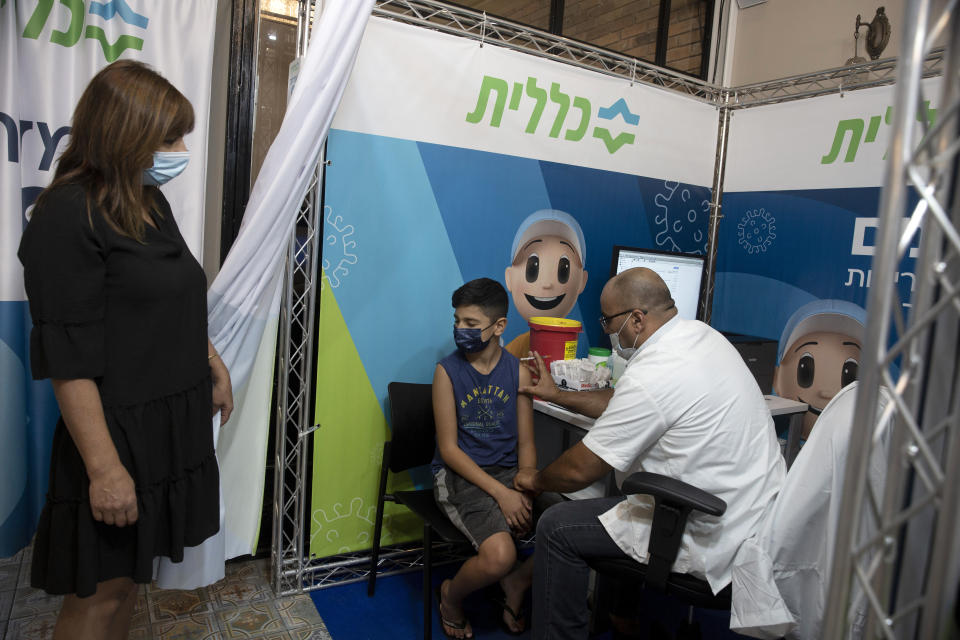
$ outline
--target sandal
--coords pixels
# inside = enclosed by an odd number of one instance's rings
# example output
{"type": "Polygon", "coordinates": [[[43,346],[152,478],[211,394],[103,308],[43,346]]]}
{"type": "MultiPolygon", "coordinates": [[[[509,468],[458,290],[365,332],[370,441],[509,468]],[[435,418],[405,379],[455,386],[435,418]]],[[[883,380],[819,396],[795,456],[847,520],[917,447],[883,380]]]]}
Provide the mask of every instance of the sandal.
{"type": "Polygon", "coordinates": [[[499,621],[502,630],[509,635],[518,636],[524,634],[527,630],[527,620],[525,611],[521,608],[519,612],[514,611],[506,602],[501,602],[500,606],[503,612],[507,613],[511,618],[514,624],[518,627],[515,631],[501,616],[499,621]]]}
{"type": "Polygon", "coordinates": [[[518,612],[507,604],[505,595],[501,589],[497,589],[497,592],[490,598],[500,610],[501,614],[499,620],[500,627],[506,633],[510,635],[517,636],[526,632],[528,627],[526,612],[522,605],[518,612]],[[503,617],[502,613],[507,613],[514,624],[518,629],[514,631],[503,617]]]}
{"type": "MultiPolygon", "coordinates": [[[[437,606],[438,616],[441,623],[441,629],[446,637],[458,640],[457,636],[451,634],[447,632],[446,627],[454,629],[458,631],[465,630],[469,620],[465,618],[459,621],[452,621],[445,618],[442,611],[442,605],[441,584],[435,588],[435,594],[437,601],[437,606]]],[[[465,635],[463,640],[471,640],[475,637],[472,635],[465,635]]]]}

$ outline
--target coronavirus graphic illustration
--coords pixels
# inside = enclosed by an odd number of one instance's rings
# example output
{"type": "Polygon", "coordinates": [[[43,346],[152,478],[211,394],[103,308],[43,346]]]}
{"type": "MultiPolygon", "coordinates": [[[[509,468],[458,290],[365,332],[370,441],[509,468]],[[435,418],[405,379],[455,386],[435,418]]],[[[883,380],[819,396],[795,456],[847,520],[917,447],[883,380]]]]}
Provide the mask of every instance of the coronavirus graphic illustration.
{"type": "Polygon", "coordinates": [[[682,185],[676,181],[664,181],[665,191],[656,195],[654,201],[657,208],[654,220],[659,229],[655,239],[658,247],[669,251],[702,254],[706,252],[707,239],[706,234],[709,218],[710,203],[708,199],[697,198],[688,186],[682,185]]]}
{"type": "Polygon", "coordinates": [[[776,237],[775,218],[763,208],[746,210],[746,212],[738,224],[738,241],[741,247],[750,254],[766,252],[776,237]]]}
{"type": "Polygon", "coordinates": [[[311,544],[320,536],[326,543],[342,545],[338,548],[337,553],[345,553],[360,546],[369,545],[370,531],[374,525],[374,518],[376,514],[376,505],[365,505],[363,498],[358,496],[350,499],[348,504],[337,502],[324,508],[318,508],[313,511],[312,516],[313,525],[311,535],[311,544]]]}
{"type": "Polygon", "coordinates": [[[340,286],[344,278],[348,276],[350,272],[349,267],[357,263],[358,259],[353,251],[358,246],[353,239],[354,229],[352,225],[346,224],[341,216],[335,215],[331,207],[325,206],[325,215],[324,239],[322,251],[322,267],[332,288],[336,288],[340,286]]]}

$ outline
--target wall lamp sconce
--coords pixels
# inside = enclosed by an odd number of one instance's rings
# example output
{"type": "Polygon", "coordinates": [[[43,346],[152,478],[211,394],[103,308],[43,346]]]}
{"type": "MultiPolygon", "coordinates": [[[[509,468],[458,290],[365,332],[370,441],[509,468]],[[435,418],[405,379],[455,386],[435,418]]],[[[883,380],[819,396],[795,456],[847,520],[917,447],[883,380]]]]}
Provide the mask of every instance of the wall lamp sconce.
{"type": "Polygon", "coordinates": [[[872,21],[868,23],[862,21],[862,17],[859,13],[856,19],[854,36],[855,42],[855,56],[846,61],[845,66],[848,66],[867,62],[863,57],[859,56],[858,49],[861,28],[866,26],[865,49],[872,60],[877,60],[889,42],[891,27],[885,12],[885,7],[880,6],[877,11],[872,21]]]}

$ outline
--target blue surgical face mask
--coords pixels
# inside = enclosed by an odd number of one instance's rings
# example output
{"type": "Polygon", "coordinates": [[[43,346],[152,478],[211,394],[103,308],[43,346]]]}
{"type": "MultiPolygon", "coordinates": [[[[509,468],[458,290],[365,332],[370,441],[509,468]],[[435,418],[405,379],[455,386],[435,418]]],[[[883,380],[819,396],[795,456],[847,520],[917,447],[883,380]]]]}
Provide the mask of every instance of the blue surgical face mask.
{"type": "Polygon", "coordinates": [[[619,340],[619,334],[625,326],[628,320],[632,317],[632,312],[624,321],[617,333],[609,336],[612,346],[619,356],[625,360],[629,361],[637,352],[635,345],[639,335],[635,336],[634,345],[628,348],[621,346],[619,340]]]}
{"type": "Polygon", "coordinates": [[[482,329],[478,328],[454,328],[454,339],[458,349],[462,353],[476,353],[481,351],[486,348],[491,339],[484,341],[482,338],[482,332],[497,324],[493,323],[487,327],[482,329]]]}
{"type": "Polygon", "coordinates": [[[154,185],[159,186],[178,176],[186,167],[190,158],[190,154],[188,151],[176,152],[170,152],[158,151],[153,153],[153,166],[144,170],[142,181],[144,185],[154,185]]]}

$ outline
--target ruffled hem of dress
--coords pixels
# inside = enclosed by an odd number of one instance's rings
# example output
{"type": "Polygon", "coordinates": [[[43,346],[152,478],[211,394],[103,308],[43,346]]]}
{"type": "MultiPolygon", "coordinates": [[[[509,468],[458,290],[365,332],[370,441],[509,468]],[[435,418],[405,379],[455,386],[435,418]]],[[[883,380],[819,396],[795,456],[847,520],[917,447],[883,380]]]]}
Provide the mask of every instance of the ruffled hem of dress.
{"type": "MultiPolygon", "coordinates": [[[[171,484],[175,484],[187,481],[190,476],[198,472],[203,472],[202,468],[210,463],[217,464],[216,455],[212,454],[207,456],[196,465],[191,468],[184,469],[184,473],[171,476],[167,478],[150,483],[146,486],[136,486],[135,491],[139,500],[146,500],[152,495],[162,491],[171,484]]],[[[48,493],[45,497],[47,504],[55,505],[64,504],[89,504],[88,498],[55,498],[48,493]]]]}
{"type": "Polygon", "coordinates": [[[31,585],[53,595],[72,594],[82,597],[93,595],[99,582],[119,577],[129,577],[136,583],[151,583],[155,556],[168,556],[175,562],[182,561],[184,548],[196,546],[219,531],[219,472],[215,455],[208,455],[197,465],[178,476],[159,481],[144,489],[137,488],[139,514],[137,523],[127,527],[110,526],[94,520],[87,499],[48,499],[41,515],[34,544],[31,585]]]}
{"type": "Polygon", "coordinates": [[[157,396],[134,401],[124,402],[112,401],[105,398],[102,402],[105,413],[109,415],[112,412],[127,411],[133,409],[148,408],[152,405],[159,403],[165,404],[175,400],[180,396],[184,396],[210,386],[211,382],[211,376],[208,369],[207,372],[188,384],[157,396]]]}
{"type": "Polygon", "coordinates": [[[151,582],[155,556],[165,556],[180,562],[184,548],[198,545],[219,530],[219,471],[213,444],[210,376],[206,376],[183,390],[134,405],[103,408],[108,429],[120,460],[134,480],[138,501],[138,523],[127,527],[110,526],[94,520],[89,505],[89,482],[82,459],[62,422],[54,435],[48,500],[42,512],[34,548],[32,584],[52,594],[74,593],[82,597],[95,593],[97,583],[117,577],[128,577],[139,583],[151,582]]]}

